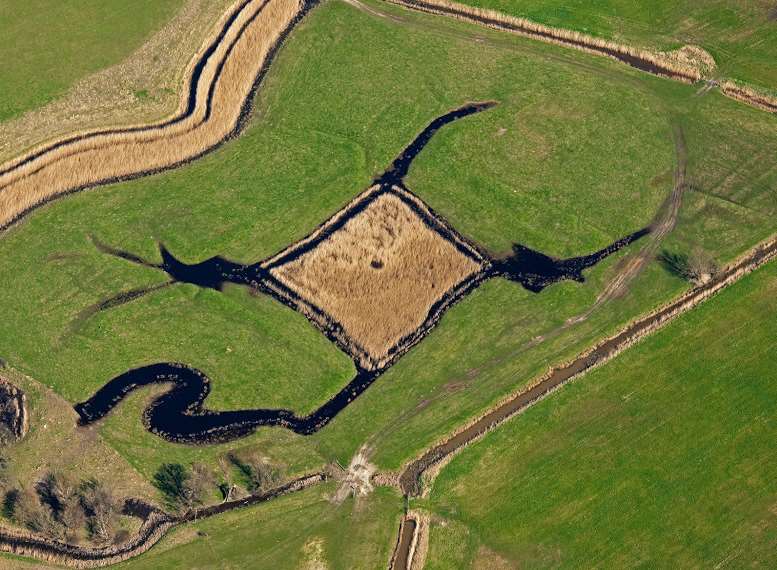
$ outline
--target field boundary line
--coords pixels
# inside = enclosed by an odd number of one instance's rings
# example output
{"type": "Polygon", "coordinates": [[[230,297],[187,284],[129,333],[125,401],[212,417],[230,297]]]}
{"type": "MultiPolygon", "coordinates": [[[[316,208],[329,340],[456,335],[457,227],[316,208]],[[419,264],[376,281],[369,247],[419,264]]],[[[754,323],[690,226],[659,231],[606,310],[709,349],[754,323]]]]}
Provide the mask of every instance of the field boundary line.
{"type": "Polygon", "coordinates": [[[670,52],[655,51],[633,47],[569,29],[549,26],[524,18],[508,15],[497,10],[476,8],[448,0],[383,0],[389,3],[420,12],[451,17],[500,31],[513,33],[532,39],[614,59],[642,71],[690,84],[705,80],[707,88],[717,87],[727,97],[765,111],[777,113],[777,98],[761,90],[730,79],[717,80],[711,76],[717,66],[712,55],[699,46],[688,45],[670,52]]]}
{"type": "Polygon", "coordinates": [[[0,528],[0,551],[75,568],[92,568],[112,565],[144,553],[157,543],[169,530],[179,525],[196,521],[237,509],[262,503],[306,489],[327,480],[327,474],[320,472],[301,477],[263,493],[253,494],[243,498],[191,510],[181,515],[172,515],[139,501],[128,500],[125,504],[125,512],[129,510],[147,511],[144,517],[144,522],[133,538],[120,546],[90,547],[76,545],[42,537],[26,531],[0,528]]]}
{"type": "Polygon", "coordinates": [[[8,228],[32,211],[54,199],[86,189],[151,175],[185,165],[213,151],[243,131],[253,110],[254,96],[286,38],[319,0],[243,0],[226,18],[216,38],[208,41],[194,64],[183,96],[188,102],[184,113],[166,121],[145,126],[99,131],[66,139],[14,161],[0,173],[0,231],[8,228]]]}
{"type": "Polygon", "coordinates": [[[739,257],[706,283],[691,289],[658,308],[634,320],[614,334],[590,347],[571,360],[554,367],[519,390],[507,396],[405,464],[400,470],[398,475],[390,473],[379,473],[374,480],[391,484],[395,482],[405,496],[420,496],[430,485],[424,486],[424,478],[430,483],[449,460],[466,446],[480,439],[491,430],[527,409],[570,382],[614,358],[639,341],[660,329],[760,267],[777,258],[777,235],[773,235],[739,257]]]}

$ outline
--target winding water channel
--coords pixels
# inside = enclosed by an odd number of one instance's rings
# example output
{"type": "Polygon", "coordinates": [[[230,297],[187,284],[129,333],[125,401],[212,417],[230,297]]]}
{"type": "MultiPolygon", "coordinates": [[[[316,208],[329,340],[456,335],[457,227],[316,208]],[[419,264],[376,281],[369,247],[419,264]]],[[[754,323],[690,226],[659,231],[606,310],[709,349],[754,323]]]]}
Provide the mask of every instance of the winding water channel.
{"type": "MultiPolygon", "coordinates": [[[[506,278],[535,293],[561,280],[584,281],[583,271],[648,233],[648,228],[641,229],[592,254],[568,259],[557,259],[519,244],[514,245],[512,256],[496,259],[461,235],[430,210],[422,211],[403,182],[412,162],[440,129],[446,124],[491,108],[495,102],[467,104],[435,119],[407,146],[375,182],[379,188],[336,215],[336,219],[321,231],[281,254],[255,264],[245,265],[217,256],[195,264],[187,264],[178,259],[164,246],[160,244],[161,263],[153,263],[136,255],[94,240],[99,250],[130,262],[166,272],[171,280],[163,286],[185,283],[220,291],[226,283],[246,286],[270,296],[296,310],[301,310],[297,294],[274,277],[270,270],[315,248],[381,196],[390,193],[401,199],[432,229],[463,252],[479,251],[479,269],[465,281],[444,294],[431,308],[423,324],[394,347],[388,362],[372,368],[362,366],[350,349],[340,342],[342,326],[323,311],[318,320],[309,320],[355,359],[356,374],[346,386],[308,416],[299,416],[289,409],[255,409],[216,411],[205,408],[211,381],[204,372],[181,363],[172,362],[151,364],[130,370],[110,380],[89,399],[74,406],[81,424],[85,425],[100,420],[134,390],[154,384],[170,384],[171,388],[153,401],[143,413],[144,425],[152,432],[169,441],[202,444],[227,441],[248,435],[261,426],[280,426],[304,435],[315,433],[358,397],[409,349],[420,341],[436,324],[443,313],[455,303],[489,278],[506,278]]],[[[106,310],[159,290],[160,286],[148,289],[123,292],[98,304],[95,310],[106,310]]]]}

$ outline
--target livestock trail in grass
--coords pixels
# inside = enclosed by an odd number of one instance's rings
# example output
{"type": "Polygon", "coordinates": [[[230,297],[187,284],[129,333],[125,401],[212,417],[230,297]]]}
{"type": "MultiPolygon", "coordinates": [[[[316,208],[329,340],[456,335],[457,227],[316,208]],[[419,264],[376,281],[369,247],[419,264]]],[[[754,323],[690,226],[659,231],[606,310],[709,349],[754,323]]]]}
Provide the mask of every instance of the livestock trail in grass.
{"type": "Polygon", "coordinates": [[[527,389],[521,391],[445,441],[431,449],[405,467],[399,479],[401,490],[408,496],[420,495],[423,474],[493,428],[542,399],[568,382],[615,357],[643,337],[663,327],[678,316],[688,311],[756,269],[777,258],[777,238],[772,238],[741,258],[703,285],[695,288],[655,312],[637,320],[614,336],[587,350],[569,363],[554,369],[539,379],[527,389]]]}
{"type": "MultiPolygon", "coordinates": [[[[170,259],[169,257],[163,261],[168,262],[169,262],[171,266],[173,265],[176,260],[174,258],[170,259]]],[[[383,405],[383,407],[390,410],[393,414],[393,411],[390,405],[386,404],[383,405]]],[[[427,115],[430,116],[435,116],[435,113],[431,113],[431,112],[427,115]]],[[[404,384],[403,389],[406,390],[407,390],[408,386],[404,384]]],[[[356,430],[352,430],[356,433],[360,432],[359,431],[358,429],[354,429],[356,430]]],[[[154,445],[155,448],[161,448],[161,446],[154,445]]],[[[348,428],[352,427],[347,424],[345,424],[347,428],[348,428]]],[[[513,382],[516,380],[513,377],[511,381],[513,382]]],[[[323,216],[318,218],[316,220],[324,218],[323,217],[323,216]]],[[[408,139],[402,138],[402,142],[403,141],[408,139]]],[[[154,442],[155,444],[158,443],[164,443],[162,442],[154,442]]],[[[272,434],[275,435],[284,435],[282,434],[272,434]]],[[[466,98],[462,98],[464,99],[459,99],[462,100],[466,100],[466,98]]],[[[651,81],[655,81],[651,78],[650,79],[651,81]]],[[[342,429],[341,432],[339,435],[342,435],[342,429]]],[[[310,226],[314,225],[315,224],[310,224],[310,226]]],[[[82,197],[85,198],[87,198],[87,196],[82,197]]],[[[184,264],[180,264],[184,266],[186,265],[184,264]]],[[[166,358],[168,356],[162,356],[166,358]]],[[[515,386],[512,383],[511,386],[515,386]]],[[[665,83],[670,83],[668,82],[662,82],[665,83]]],[[[513,292],[514,291],[511,291],[511,295],[513,292]]],[[[418,122],[414,123],[412,124],[418,124],[416,123],[418,122]]],[[[259,150],[261,151],[262,149],[260,148],[259,150]]],[[[670,179],[671,177],[671,172],[670,174],[670,179]]],[[[591,248],[592,250],[596,248],[591,248]]],[[[335,432],[336,434],[337,436],[337,432],[335,432]]],[[[166,448],[164,449],[168,449],[170,448],[166,448]]],[[[514,389],[514,387],[513,388],[510,389],[514,389]]],[[[412,445],[412,444],[413,443],[409,444],[412,445]]],[[[381,260],[376,260],[379,261],[381,260]]],[[[574,273],[569,273],[572,274],[574,273]]]]}
{"type": "Polygon", "coordinates": [[[432,569],[474,567],[521,567],[588,568],[595,567],[774,568],[777,561],[777,454],[777,385],[775,341],[777,330],[777,264],[768,264],[625,353],[497,429],[453,459],[438,475],[427,498],[410,502],[432,519],[426,568],[432,569]],[[486,565],[489,552],[504,563],[486,565]]]}

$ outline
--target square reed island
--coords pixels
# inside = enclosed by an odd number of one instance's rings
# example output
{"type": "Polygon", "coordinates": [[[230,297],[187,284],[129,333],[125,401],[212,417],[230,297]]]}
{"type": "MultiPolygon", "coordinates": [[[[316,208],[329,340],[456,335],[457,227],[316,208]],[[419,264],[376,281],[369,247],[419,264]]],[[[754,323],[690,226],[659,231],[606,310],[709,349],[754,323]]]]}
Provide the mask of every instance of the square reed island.
{"type": "Polygon", "coordinates": [[[397,186],[377,185],[364,192],[310,236],[267,261],[273,289],[314,321],[366,370],[378,370],[385,367],[422,337],[446,309],[480,279],[489,262],[409,191],[397,186]]]}

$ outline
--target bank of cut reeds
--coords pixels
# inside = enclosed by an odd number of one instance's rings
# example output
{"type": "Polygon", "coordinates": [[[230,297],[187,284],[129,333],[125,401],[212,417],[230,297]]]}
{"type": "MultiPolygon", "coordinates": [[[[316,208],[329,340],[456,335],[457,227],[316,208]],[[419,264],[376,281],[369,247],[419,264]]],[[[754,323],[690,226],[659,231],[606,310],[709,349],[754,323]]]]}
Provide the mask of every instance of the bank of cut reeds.
{"type": "Polygon", "coordinates": [[[299,0],[251,0],[231,24],[204,67],[198,79],[197,100],[192,113],[179,121],[161,126],[153,126],[134,132],[113,133],[90,136],[59,146],[31,160],[20,159],[0,177],[0,228],[5,227],[16,218],[36,205],[68,192],[98,184],[159,170],[191,160],[227,138],[241,119],[241,111],[258,75],[275,45],[300,12],[303,7],[299,0]]]}
{"type": "Polygon", "coordinates": [[[722,93],[732,98],[773,113],[777,113],[777,96],[749,86],[740,84],[731,80],[725,80],[720,83],[720,89],[722,93]]]}
{"type": "Polygon", "coordinates": [[[628,62],[641,63],[655,73],[690,83],[700,80],[715,68],[715,62],[711,55],[698,46],[688,46],[672,52],[658,52],[629,46],[575,31],[544,25],[524,18],[509,16],[494,10],[473,7],[446,0],[386,0],[399,5],[427,12],[451,16],[468,21],[475,21],[483,25],[503,31],[509,31],[543,41],[577,49],[598,55],[603,55],[628,62]]]}

